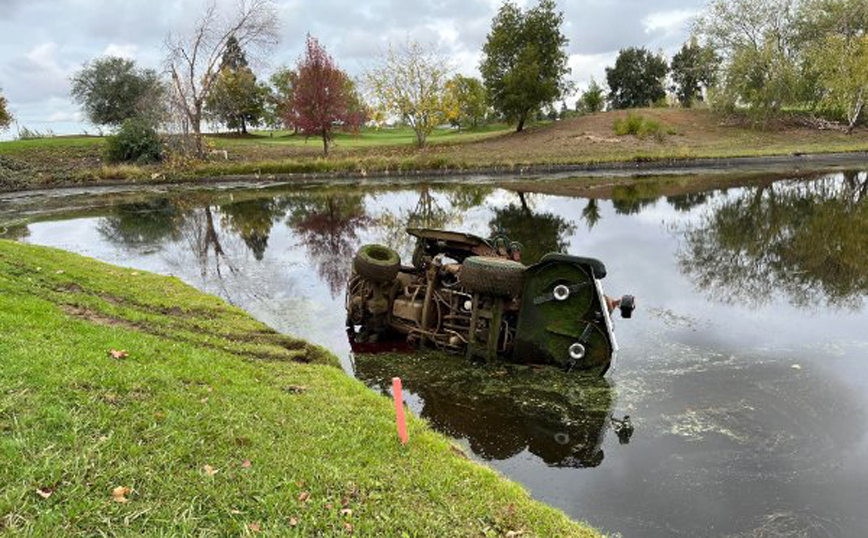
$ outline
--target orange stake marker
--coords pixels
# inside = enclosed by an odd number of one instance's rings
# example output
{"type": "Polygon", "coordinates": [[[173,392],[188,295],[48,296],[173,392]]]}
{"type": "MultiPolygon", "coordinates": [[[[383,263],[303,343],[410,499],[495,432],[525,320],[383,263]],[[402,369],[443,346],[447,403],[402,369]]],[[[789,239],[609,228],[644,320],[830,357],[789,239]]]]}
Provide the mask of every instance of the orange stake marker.
{"type": "Polygon", "coordinates": [[[398,434],[402,443],[406,445],[408,442],[408,436],[406,426],[406,422],[405,411],[403,403],[402,384],[400,377],[393,377],[393,392],[395,404],[397,425],[398,434]]]}

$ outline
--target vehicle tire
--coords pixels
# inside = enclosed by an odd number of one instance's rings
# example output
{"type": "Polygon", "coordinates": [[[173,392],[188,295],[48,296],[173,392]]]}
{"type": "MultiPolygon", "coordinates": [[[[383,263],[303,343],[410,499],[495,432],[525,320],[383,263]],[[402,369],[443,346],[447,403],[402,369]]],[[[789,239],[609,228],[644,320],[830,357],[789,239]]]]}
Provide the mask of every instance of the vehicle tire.
{"type": "Polygon", "coordinates": [[[485,295],[501,297],[515,297],[521,293],[523,282],[525,266],[518,262],[501,258],[473,256],[465,259],[459,275],[459,279],[463,286],[471,291],[485,295]]]}
{"type": "Polygon", "coordinates": [[[369,244],[361,247],[354,258],[353,265],[356,272],[364,279],[375,282],[390,282],[395,279],[399,271],[401,262],[398,254],[393,250],[385,246],[374,244],[369,244]]]}

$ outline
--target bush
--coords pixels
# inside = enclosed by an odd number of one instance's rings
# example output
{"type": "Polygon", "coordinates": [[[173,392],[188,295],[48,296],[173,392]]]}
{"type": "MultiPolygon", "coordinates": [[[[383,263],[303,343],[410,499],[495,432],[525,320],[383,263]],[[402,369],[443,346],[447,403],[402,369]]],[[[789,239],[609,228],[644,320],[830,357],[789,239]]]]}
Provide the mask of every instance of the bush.
{"type": "Polygon", "coordinates": [[[159,162],[162,158],[162,140],[154,127],[150,122],[139,119],[132,119],[124,122],[120,130],[116,135],[108,137],[106,151],[107,159],[111,162],[134,162],[140,164],[159,162]]]}
{"type": "Polygon", "coordinates": [[[630,112],[623,118],[616,119],[613,125],[615,134],[619,136],[632,135],[643,138],[647,136],[652,136],[661,141],[667,133],[674,134],[672,129],[667,130],[659,121],[643,117],[643,116],[630,112]]]}

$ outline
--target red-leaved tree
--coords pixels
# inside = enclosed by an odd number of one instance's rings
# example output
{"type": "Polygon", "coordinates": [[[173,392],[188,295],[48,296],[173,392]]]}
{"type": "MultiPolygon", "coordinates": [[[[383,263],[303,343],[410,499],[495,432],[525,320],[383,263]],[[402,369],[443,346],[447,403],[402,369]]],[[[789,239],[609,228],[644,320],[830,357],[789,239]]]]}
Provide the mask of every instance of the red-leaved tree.
{"type": "Polygon", "coordinates": [[[307,136],[321,136],[323,143],[324,156],[328,154],[329,145],[335,129],[355,131],[366,121],[367,115],[352,81],[346,73],[337,67],[333,59],[313,36],[307,35],[306,49],[297,66],[298,79],[287,118],[287,124],[298,126],[299,130],[307,136]]]}

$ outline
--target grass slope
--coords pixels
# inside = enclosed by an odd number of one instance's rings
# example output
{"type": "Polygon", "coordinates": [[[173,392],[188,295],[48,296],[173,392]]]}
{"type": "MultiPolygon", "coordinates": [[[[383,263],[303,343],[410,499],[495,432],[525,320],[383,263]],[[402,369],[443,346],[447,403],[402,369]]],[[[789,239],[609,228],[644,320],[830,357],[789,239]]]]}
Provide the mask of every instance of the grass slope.
{"type": "Polygon", "coordinates": [[[401,448],[394,435],[392,403],[343,373],[326,351],[275,333],[237,309],[172,279],[112,266],[60,251],[0,240],[0,534],[20,536],[412,536],[598,536],[595,532],[571,521],[558,511],[532,501],[523,489],[486,468],[461,458],[450,443],[415,417],[409,421],[411,445],[401,448]],[[126,503],[115,502],[111,492],[118,487],[130,488],[126,503]],[[107,353],[113,349],[128,351],[129,357],[115,360],[107,353]]]}

